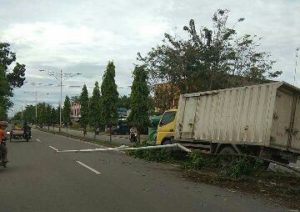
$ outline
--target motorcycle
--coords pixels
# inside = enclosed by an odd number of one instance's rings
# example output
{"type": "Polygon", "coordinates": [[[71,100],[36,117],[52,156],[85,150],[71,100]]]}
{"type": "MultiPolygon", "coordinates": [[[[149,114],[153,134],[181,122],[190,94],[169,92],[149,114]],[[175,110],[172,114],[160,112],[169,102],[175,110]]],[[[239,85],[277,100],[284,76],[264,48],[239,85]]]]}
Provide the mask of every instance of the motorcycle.
{"type": "Polygon", "coordinates": [[[3,157],[2,159],[4,153],[3,152],[3,151],[7,151],[7,149],[5,141],[2,141],[0,145],[0,166],[4,166],[2,167],[6,168],[7,161],[3,161],[3,157]]]}
{"type": "Polygon", "coordinates": [[[27,143],[31,138],[31,132],[29,130],[25,130],[25,131],[23,136],[27,143]]]}
{"type": "Polygon", "coordinates": [[[26,140],[27,143],[31,138],[31,129],[29,128],[27,129],[15,129],[11,130],[10,135],[10,141],[12,141],[12,139],[22,139],[26,140]]]}
{"type": "Polygon", "coordinates": [[[133,130],[130,130],[129,138],[130,142],[134,143],[137,142],[137,131],[133,130]]]}

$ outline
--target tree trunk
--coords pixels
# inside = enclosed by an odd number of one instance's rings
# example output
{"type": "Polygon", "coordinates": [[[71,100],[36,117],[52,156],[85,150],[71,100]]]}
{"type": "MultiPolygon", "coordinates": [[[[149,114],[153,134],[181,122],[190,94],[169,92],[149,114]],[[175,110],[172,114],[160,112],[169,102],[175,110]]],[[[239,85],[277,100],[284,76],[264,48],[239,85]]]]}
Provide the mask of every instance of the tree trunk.
{"type": "Polygon", "coordinates": [[[111,127],[112,129],[111,125],[109,129],[110,137],[110,142],[112,142],[112,136],[111,127]]]}
{"type": "Polygon", "coordinates": [[[87,133],[86,130],[86,126],[83,131],[84,137],[85,137],[87,133]]]}
{"type": "Polygon", "coordinates": [[[141,131],[137,130],[137,134],[138,144],[141,144],[140,139],[140,132],[141,131]]]}

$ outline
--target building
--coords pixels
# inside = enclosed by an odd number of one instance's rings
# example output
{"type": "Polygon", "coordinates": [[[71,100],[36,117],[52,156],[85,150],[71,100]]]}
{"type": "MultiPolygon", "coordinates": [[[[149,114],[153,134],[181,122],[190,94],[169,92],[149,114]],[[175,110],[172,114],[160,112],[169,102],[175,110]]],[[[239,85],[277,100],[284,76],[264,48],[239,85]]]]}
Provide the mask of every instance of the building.
{"type": "Polygon", "coordinates": [[[81,116],[80,109],[81,109],[81,105],[78,103],[72,103],[71,108],[71,120],[75,121],[79,121],[79,120],[81,116]]]}
{"type": "Polygon", "coordinates": [[[155,111],[158,112],[163,112],[166,110],[174,108],[177,108],[180,95],[180,91],[179,88],[173,85],[171,84],[173,83],[162,83],[154,85],[153,90],[154,88],[154,97],[155,111]]]}

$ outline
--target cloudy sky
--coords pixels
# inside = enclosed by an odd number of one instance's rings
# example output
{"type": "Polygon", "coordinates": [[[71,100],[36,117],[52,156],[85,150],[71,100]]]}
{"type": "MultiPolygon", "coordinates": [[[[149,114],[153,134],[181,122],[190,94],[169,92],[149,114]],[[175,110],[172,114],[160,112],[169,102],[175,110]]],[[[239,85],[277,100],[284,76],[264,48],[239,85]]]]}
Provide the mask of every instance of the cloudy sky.
{"type": "MultiPolygon", "coordinates": [[[[274,70],[282,70],[283,74],[280,79],[294,84],[295,54],[296,48],[300,46],[300,0],[217,0],[213,1],[209,0],[112,0],[108,1],[98,0],[0,0],[0,41],[9,42],[17,55],[18,62],[26,64],[27,70],[27,84],[20,89],[15,90],[15,106],[10,113],[11,114],[26,104],[34,103],[35,99],[34,91],[37,90],[38,101],[45,101],[56,105],[59,100],[59,90],[58,83],[53,77],[49,77],[47,72],[41,72],[37,70],[58,71],[62,69],[64,73],[75,73],[80,72],[82,75],[64,80],[64,95],[78,95],[81,89],[77,87],[86,83],[91,92],[95,80],[101,81],[103,72],[108,61],[113,60],[116,66],[116,81],[119,87],[119,93],[123,95],[131,92],[128,86],[132,83],[131,73],[136,61],[136,52],[144,54],[152,47],[158,44],[162,40],[164,32],[168,32],[172,34],[182,35],[182,28],[191,18],[195,19],[197,27],[210,26],[212,14],[219,8],[230,10],[229,25],[235,23],[238,18],[244,17],[245,21],[235,27],[241,33],[255,34],[263,38],[262,43],[262,49],[271,53],[273,59],[277,61],[274,70]]],[[[300,86],[300,74],[296,75],[296,85],[300,86]]]]}

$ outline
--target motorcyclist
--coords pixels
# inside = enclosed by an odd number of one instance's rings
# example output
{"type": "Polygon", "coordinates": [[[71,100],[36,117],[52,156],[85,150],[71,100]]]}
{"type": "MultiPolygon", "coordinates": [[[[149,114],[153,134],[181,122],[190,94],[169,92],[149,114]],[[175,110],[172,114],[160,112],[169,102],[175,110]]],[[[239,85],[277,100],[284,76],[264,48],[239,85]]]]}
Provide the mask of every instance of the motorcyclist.
{"type": "Polygon", "coordinates": [[[136,142],[137,140],[137,128],[132,126],[130,129],[130,133],[129,138],[131,142],[136,142]]]}
{"type": "Polygon", "coordinates": [[[2,163],[6,164],[8,162],[7,157],[7,149],[5,141],[6,139],[5,130],[7,126],[5,122],[0,121],[0,157],[2,161],[2,163]]]}
{"type": "Polygon", "coordinates": [[[24,134],[25,136],[27,132],[28,134],[30,139],[31,135],[31,128],[26,121],[25,121],[23,125],[24,134]]]}

